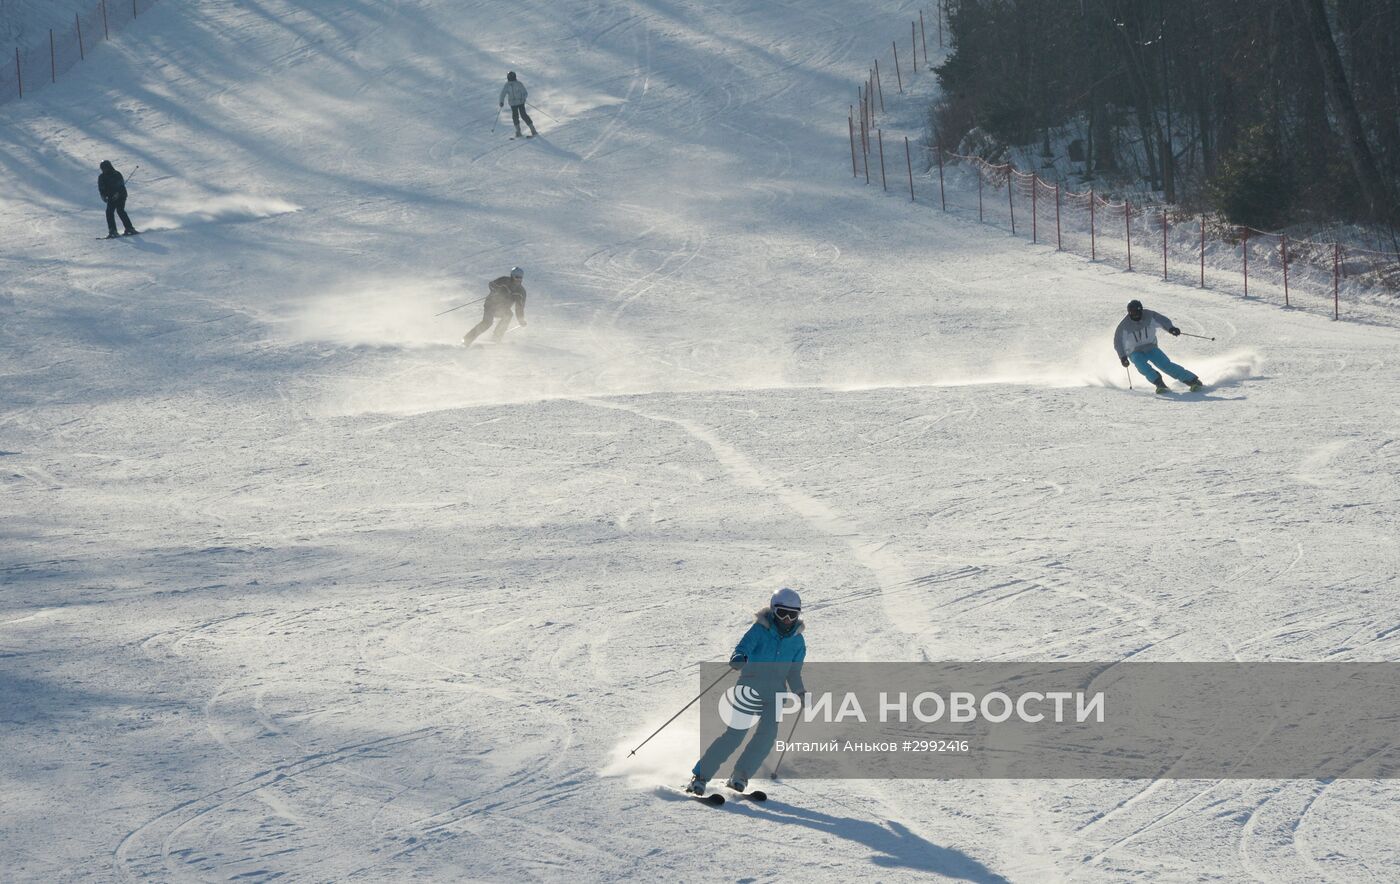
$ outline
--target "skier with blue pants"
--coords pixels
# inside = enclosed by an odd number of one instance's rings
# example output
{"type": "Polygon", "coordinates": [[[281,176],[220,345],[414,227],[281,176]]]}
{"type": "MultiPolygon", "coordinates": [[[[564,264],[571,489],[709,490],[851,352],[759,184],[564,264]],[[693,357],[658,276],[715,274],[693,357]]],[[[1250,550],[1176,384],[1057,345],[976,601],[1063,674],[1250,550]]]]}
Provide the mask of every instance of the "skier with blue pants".
{"type": "MultiPolygon", "coordinates": [[[[761,700],[762,708],[755,733],[741,754],[726,785],[740,792],[745,791],[749,779],[759,768],[775,744],[778,728],[777,707],[779,695],[789,690],[804,698],[806,693],[801,677],[801,669],[805,656],[804,624],[800,617],[801,601],[797,591],[784,587],[771,596],[769,606],[758,611],[751,626],[737,645],[730,659],[730,666],[741,672],[737,685],[751,687],[761,700]]],[[[706,750],[692,770],[693,777],[685,791],[702,796],[708,782],[748,734],[748,728],[728,727],[706,750]]]]}
{"type": "Polygon", "coordinates": [[[1162,374],[1153,367],[1188,385],[1191,392],[1199,391],[1203,384],[1197,375],[1183,367],[1172,362],[1157,343],[1157,327],[1163,329],[1173,336],[1178,336],[1182,333],[1167,317],[1154,311],[1144,309],[1141,301],[1134,299],[1127,304],[1127,314],[1116,327],[1114,338],[1115,349],[1122,365],[1126,368],[1131,362],[1143,376],[1155,385],[1158,395],[1169,391],[1162,374]]]}

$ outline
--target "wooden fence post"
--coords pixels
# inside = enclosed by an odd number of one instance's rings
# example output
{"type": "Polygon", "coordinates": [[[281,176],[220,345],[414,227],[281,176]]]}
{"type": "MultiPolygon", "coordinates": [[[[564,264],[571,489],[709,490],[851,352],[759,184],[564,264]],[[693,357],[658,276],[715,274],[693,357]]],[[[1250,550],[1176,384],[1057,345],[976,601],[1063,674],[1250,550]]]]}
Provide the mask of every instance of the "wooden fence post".
{"type": "Polygon", "coordinates": [[[850,145],[852,165],[853,177],[857,177],[858,173],[856,163],[854,129],[854,110],[853,106],[847,106],[851,108],[848,113],[848,131],[850,138],[850,145]]]}
{"type": "Polygon", "coordinates": [[[1125,234],[1127,246],[1127,271],[1132,272],[1131,253],[1131,227],[1130,223],[1131,209],[1131,201],[1125,198],[1125,234]]]}
{"type": "Polygon", "coordinates": [[[869,175],[868,149],[862,152],[862,161],[864,172],[865,182],[868,186],[870,182],[869,175]]]}
{"type": "Polygon", "coordinates": [[[1091,261],[1096,261],[1096,244],[1095,221],[1095,195],[1092,187],[1089,193],[1090,199],[1091,231],[1091,261]]]}
{"type": "Polygon", "coordinates": [[[1281,234],[1281,256],[1283,271],[1283,275],[1285,298],[1285,306],[1290,307],[1288,279],[1288,259],[1286,234],[1281,234]]]}
{"type": "Polygon", "coordinates": [[[1038,174],[1033,172],[1032,175],[1032,211],[1033,243],[1038,243],[1038,174]]]}
{"type": "Polygon", "coordinates": [[[902,75],[900,71],[900,67],[897,54],[897,44],[892,40],[892,47],[895,66],[896,64],[897,83],[900,95],[902,93],[902,75]]]}
{"type": "Polygon", "coordinates": [[[1007,169],[1008,202],[1009,206],[1011,233],[1015,234],[1014,202],[1012,197],[1012,193],[1014,185],[1014,178],[1015,172],[1014,167],[1008,164],[1007,169]]]}
{"type": "MultiPolygon", "coordinates": [[[[941,209],[946,212],[946,194],[944,184],[943,153],[940,140],[936,146],[938,161],[940,188],[941,209]]],[[[980,186],[979,188],[979,217],[980,215],[980,186]]]]}
{"type": "Polygon", "coordinates": [[[1168,278],[1168,221],[1167,214],[1164,206],[1161,210],[1161,216],[1163,232],[1163,278],[1165,282],[1168,278]]]}
{"type": "Polygon", "coordinates": [[[886,175],[885,170],[885,163],[883,153],[883,146],[882,129],[877,128],[877,142],[879,151],[880,167],[882,183],[882,190],[887,191],[886,175]]]}
{"type": "Polygon", "coordinates": [[[908,136],[905,136],[906,158],[908,173],[910,187],[911,201],[915,201],[915,197],[914,186],[912,178],[912,160],[908,136]]]}

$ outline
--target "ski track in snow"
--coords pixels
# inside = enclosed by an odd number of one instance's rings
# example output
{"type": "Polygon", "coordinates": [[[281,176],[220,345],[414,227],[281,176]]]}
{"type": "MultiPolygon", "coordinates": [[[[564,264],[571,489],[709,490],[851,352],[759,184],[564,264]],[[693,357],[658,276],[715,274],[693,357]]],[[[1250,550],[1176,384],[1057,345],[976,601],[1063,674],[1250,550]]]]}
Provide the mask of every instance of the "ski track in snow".
{"type": "MultiPolygon", "coordinates": [[[[1388,781],[838,781],[777,784],[768,804],[704,808],[655,786],[682,782],[698,747],[686,716],[631,760],[625,754],[693,694],[697,662],[723,658],[769,591],[791,582],[807,597],[811,660],[1394,660],[1400,651],[1393,516],[1400,502],[1394,325],[1338,322],[1090,263],[935,210],[928,178],[917,178],[919,202],[847,179],[842,106],[916,4],[575,2],[517,4],[508,17],[485,2],[276,0],[255,4],[160,4],[65,80],[6,108],[7,223],[0,229],[0,539],[0,722],[4,727],[0,836],[15,880],[348,880],[693,879],[714,866],[716,848],[742,842],[748,878],[824,880],[1393,880],[1400,865],[1400,798],[1388,781]],[[1128,384],[1108,345],[1113,323],[1131,296],[1218,342],[1167,339],[1168,353],[1212,382],[1206,393],[1158,398],[1128,384]],[[530,326],[466,351],[456,344],[479,315],[484,284],[516,262],[527,267],[530,326]],[[137,175],[128,208],[149,236],[102,244],[90,178],[106,157],[137,175]],[[491,106],[508,67],[528,83],[541,138],[508,142],[491,106]]],[[[935,79],[921,70],[879,118],[888,141],[918,134],[935,79]]]]}

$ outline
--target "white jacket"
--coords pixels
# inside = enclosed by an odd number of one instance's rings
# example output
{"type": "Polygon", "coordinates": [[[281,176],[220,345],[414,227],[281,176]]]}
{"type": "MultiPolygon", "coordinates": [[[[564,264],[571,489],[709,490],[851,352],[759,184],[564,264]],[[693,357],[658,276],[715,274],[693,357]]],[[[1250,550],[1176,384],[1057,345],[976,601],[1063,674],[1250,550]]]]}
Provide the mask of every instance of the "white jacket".
{"type": "Polygon", "coordinates": [[[1157,327],[1167,331],[1173,326],[1167,317],[1154,311],[1144,309],[1141,320],[1135,322],[1128,315],[1122,319],[1115,331],[1114,339],[1116,351],[1121,360],[1130,353],[1150,349],[1157,346],[1157,327]]]}
{"type": "Polygon", "coordinates": [[[505,103],[508,97],[510,106],[523,106],[526,102],[527,90],[523,83],[518,80],[508,80],[504,85],[501,91],[498,103],[505,103]]]}

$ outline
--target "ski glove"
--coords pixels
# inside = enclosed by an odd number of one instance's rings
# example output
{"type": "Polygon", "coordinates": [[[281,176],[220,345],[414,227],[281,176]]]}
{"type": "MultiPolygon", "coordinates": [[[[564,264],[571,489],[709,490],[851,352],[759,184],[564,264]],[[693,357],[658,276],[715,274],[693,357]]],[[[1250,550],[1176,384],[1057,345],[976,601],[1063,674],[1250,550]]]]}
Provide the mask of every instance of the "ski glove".
{"type": "Polygon", "coordinates": [[[736,655],[729,660],[729,665],[736,670],[742,670],[744,666],[748,661],[747,656],[741,655],[736,655]]]}
{"type": "Polygon", "coordinates": [[[1125,357],[1120,357],[1120,361],[1124,367],[1128,367],[1130,363],[1128,357],[1124,356],[1125,357]]]}
{"type": "Polygon", "coordinates": [[[1180,329],[1174,326],[1168,329],[1169,334],[1175,336],[1179,336],[1181,333],[1180,329]]]}

